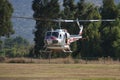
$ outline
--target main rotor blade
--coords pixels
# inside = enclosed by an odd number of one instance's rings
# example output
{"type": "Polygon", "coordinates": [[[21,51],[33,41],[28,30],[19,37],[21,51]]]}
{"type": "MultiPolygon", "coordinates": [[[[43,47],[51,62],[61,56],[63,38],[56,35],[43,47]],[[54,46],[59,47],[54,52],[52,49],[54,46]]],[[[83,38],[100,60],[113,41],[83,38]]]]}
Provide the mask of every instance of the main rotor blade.
{"type": "Polygon", "coordinates": [[[25,19],[34,20],[47,21],[53,21],[53,19],[49,19],[41,18],[36,18],[23,16],[22,17],[20,16],[12,16],[12,18],[16,18],[25,19]]]}
{"type": "Polygon", "coordinates": [[[58,22],[76,22],[76,20],[67,20],[57,19],[59,20],[55,19],[51,21],[58,22]]]}
{"type": "Polygon", "coordinates": [[[12,18],[16,18],[27,19],[35,20],[46,21],[59,22],[75,22],[75,20],[69,20],[57,19],[49,19],[39,18],[27,17],[21,16],[23,17],[16,16],[12,16],[12,18]]]}
{"type": "Polygon", "coordinates": [[[115,19],[103,19],[101,20],[79,20],[79,22],[100,22],[98,21],[104,22],[108,22],[115,21],[115,19]]]}
{"type": "Polygon", "coordinates": [[[94,20],[77,20],[79,19],[75,20],[71,20],[57,19],[52,19],[40,18],[26,17],[12,16],[12,18],[17,18],[28,19],[35,20],[46,21],[59,22],[66,22],[67,23],[78,22],[76,21],[81,22],[100,22],[98,21],[107,22],[111,22],[116,20],[114,19],[108,19],[96,20],[98,19],[94,20]]]}
{"type": "Polygon", "coordinates": [[[76,22],[100,22],[98,21],[105,22],[111,22],[116,20],[114,19],[109,19],[97,20],[61,20],[63,19],[58,20],[60,19],[56,20],[56,19],[52,21],[59,22],[69,22],[67,23],[76,22]]]}

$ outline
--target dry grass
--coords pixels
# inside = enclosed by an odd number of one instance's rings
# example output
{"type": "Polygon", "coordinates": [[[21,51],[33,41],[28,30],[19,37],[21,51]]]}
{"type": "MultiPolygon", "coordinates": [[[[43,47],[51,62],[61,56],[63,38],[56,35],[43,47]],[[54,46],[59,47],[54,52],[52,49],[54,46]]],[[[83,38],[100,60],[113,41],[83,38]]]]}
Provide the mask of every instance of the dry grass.
{"type": "Polygon", "coordinates": [[[1,63],[0,66],[0,80],[120,80],[120,64],[13,64],[1,63]]]}
{"type": "Polygon", "coordinates": [[[105,59],[103,59],[101,58],[97,60],[87,60],[77,59],[73,59],[69,57],[66,58],[59,58],[53,59],[55,58],[48,60],[50,59],[41,59],[27,58],[7,58],[2,62],[7,63],[34,63],[47,64],[49,63],[54,64],[80,64],[78,63],[83,64],[119,64],[120,62],[120,60],[105,59]]]}

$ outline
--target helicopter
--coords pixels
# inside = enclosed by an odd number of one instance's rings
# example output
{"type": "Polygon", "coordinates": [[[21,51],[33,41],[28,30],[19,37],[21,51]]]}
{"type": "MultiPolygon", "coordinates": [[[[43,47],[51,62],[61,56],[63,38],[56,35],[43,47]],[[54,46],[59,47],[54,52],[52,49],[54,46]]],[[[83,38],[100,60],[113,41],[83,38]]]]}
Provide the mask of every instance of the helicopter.
{"type": "Polygon", "coordinates": [[[45,49],[39,52],[58,52],[71,53],[73,52],[70,48],[71,43],[75,42],[80,39],[83,39],[82,36],[83,29],[83,25],[80,25],[80,22],[96,22],[100,21],[107,22],[115,21],[114,19],[110,19],[96,20],[77,20],[79,19],[73,20],[67,20],[59,18],[60,19],[47,19],[37,18],[23,17],[13,16],[13,18],[19,18],[30,19],[44,21],[48,21],[55,22],[59,23],[59,29],[54,29],[56,30],[50,29],[52,30],[48,31],[45,33],[44,42],[45,45],[43,46],[44,48],[45,49]],[[74,23],[76,22],[79,28],[79,31],[77,35],[71,35],[66,29],[62,29],[61,26],[61,24],[62,22],[67,23],[74,23]]]}
{"type": "MultiPolygon", "coordinates": [[[[47,31],[45,35],[44,44],[45,42],[46,52],[49,48],[49,50],[56,51],[60,51],[60,50],[64,52],[72,52],[70,48],[70,44],[82,38],[82,36],[83,26],[79,24],[78,20],[77,23],[79,27],[80,30],[78,34],[76,35],[70,35],[70,33],[65,29],[60,29],[62,28],[54,30],[52,29],[51,31],[47,31]]],[[[71,20],[66,20],[67,21],[64,20],[62,21],[66,21],[64,22],[68,21],[67,22],[71,20]]]]}
{"type": "Polygon", "coordinates": [[[72,52],[70,48],[70,44],[80,39],[82,39],[82,34],[83,28],[82,24],[81,26],[78,20],[76,20],[76,21],[79,27],[79,29],[80,29],[78,34],[76,35],[72,35],[65,29],[61,29],[61,25],[60,27],[61,22],[75,22],[73,20],[54,20],[57,22],[58,21],[59,23],[59,25],[60,29],[56,29],[56,30],[51,29],[51,31],[47,31],[45,34],[45,36],[44,40],[45,46],[43,47],[47,48],[44,50],[48,51],[46,50],[51,50],[56,52],[57,51],[61,51],[67,53],[65,52],[70,52],[71,53],[72,52]]]}
{"type": "Polygon", "coordinates": [[[79,19],[73,20],[67,20],[60,19],[56,20],[52,20],[55,22],[58,22],[59,24],[60,29],[53,30],[53,29],[50,31],[48,31],[46,32],[44,41],[45,45],[44,47],[46,48],[45,51],[50,51],[48,50],[52,51],[56,51],[54,52],[59,51],[61,51],[65,53],[72,53],[73,52],[70,48],[71,43],[75,42],[80,39],[84,39],[82,38],[83,26],[84,25],[80,25],[80,22],[92,22],[105,21],[109,22],[110,21],[116,21],[114,20],[109,19],[103,20],[77,20],[79,19]],[[70,23],[76,22],[79,28],[79,31],[77,35],[72,35],[65,29],[61,29],[61,22],[70,23]]]}

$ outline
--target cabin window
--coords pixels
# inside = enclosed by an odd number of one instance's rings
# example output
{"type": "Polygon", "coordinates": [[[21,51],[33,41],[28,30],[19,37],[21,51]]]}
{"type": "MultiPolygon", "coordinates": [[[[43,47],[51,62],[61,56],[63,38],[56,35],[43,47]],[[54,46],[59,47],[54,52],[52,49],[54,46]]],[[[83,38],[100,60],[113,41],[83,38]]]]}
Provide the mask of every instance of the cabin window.
{"type": "Polygon", "coordinates": [[[46,36],[47,34],[47,36],[51,36],[51,32],[47,32],[46,36]]]}
{"type": "Polygon", "coordinates": [[[60,34],[59,38],[62,39],[62,35],[60,34]]]}
{"type": "Polygon", "coordinates": [[[59,33],[57,32],[52,32],[52,36],[57,37],[58,37],[59,33]]]}

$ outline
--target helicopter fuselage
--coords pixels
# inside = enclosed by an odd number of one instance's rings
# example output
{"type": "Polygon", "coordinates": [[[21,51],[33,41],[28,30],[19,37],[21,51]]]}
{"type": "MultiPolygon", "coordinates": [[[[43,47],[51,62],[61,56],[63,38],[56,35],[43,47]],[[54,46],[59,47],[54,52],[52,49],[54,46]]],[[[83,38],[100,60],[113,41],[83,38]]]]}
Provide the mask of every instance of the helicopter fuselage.
{"type": "Polygon", "coordinates": [[[54,50],[61,50],[65,49],[65,50],[70,48],[69,45],[68,43],[67,45],[67,40],[70,38],[70,34],[64,29],[56,29],[58,30],[51,31],[47,31],[45,37],[44,41],[47,48],[47,49],[54,50]]]}

